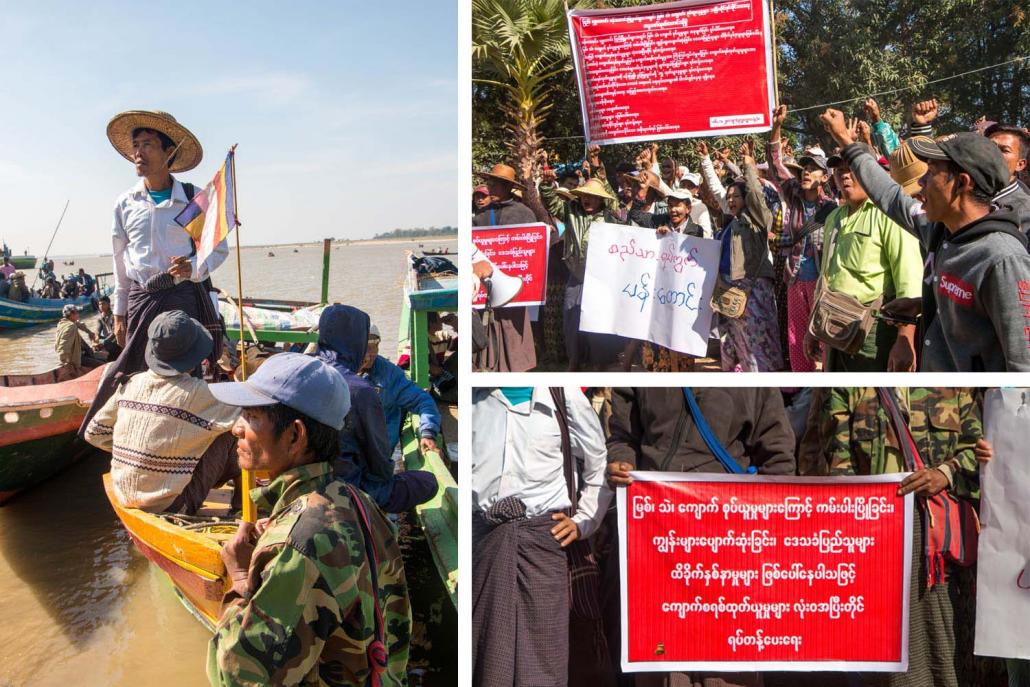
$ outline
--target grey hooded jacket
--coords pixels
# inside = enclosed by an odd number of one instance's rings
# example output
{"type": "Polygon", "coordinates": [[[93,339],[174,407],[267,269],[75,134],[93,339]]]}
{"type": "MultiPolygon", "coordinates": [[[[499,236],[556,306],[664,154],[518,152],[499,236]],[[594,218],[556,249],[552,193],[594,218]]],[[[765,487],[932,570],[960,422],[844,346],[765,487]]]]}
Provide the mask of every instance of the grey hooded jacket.
{"type": "Polygon", "coordinates": [[[1027,253],[1027,239],[1020,227],[1018,215],[1007,207],[992,213],[950,235],[944,224],[929,222],[920,203],[908,195],[859,145],[844,147],[842,155],[874,204],[920,240],[927,266],[923,290],[923,315],[919,369],[923,371],[1030,371],[1030,345],[1024,327],[1030,326],[1030,257],[1027,253]]]}

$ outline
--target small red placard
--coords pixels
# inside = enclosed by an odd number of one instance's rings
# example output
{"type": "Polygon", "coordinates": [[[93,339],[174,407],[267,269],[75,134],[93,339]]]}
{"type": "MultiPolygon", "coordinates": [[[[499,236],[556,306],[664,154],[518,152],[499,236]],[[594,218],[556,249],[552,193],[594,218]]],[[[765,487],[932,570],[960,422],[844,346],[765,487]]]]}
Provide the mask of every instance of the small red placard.
{"type": "MultiPolygon", "coordinates": [[[[547,270],[550,228],[544,223],[476,227],[472,229],[472,241],[495,268],[510,276],[519,277],[523,280],[523,285],[517,296],[507,306],[544,305],[546,298],[547,270]]],[[[473,308],[485,308],[486,292],[481,286],[473,298],[473,308]]]]}

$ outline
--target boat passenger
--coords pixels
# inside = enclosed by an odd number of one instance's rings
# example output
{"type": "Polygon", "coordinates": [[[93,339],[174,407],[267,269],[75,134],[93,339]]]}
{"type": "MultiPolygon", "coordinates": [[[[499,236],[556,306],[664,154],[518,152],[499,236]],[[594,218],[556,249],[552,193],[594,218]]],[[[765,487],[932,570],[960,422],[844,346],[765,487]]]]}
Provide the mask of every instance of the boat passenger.
{"type": "Polygon", "coordinates": [[[78,271],[78,280],[81,285],[82,290],[82,294],[88,296],[92,295],[95,289],[95,281],[93,277],[85,272],[84,268],[80,267],[78,271]]]}
{"type": "Polygon", "coordinates": [[[58,324],[55,341],[55,349],[58,355],[61,365],[71,365],[74,376],[78,377],[104,362],[86,353],[92,349],[83,346],[83,342],[78,332],[81,331],[87,334],[92,342],[97,343],[96,334],[89,329],[85,324],[79,321],[79,310],[75,305],[67,304],[62,308],[62,318],[58,324]]]}
{"type": "Polygon", "coordinates": [[[41,297],[47,299],[61,299],[61,288],[57,281],[55,276],[52,275],[47,277],[45,284],[41,292],[41,297]]]}
{"type": "Polygon", "coordinates": [[[233,586],[223,599],[222,615],[208,649],[207,676],[214,686],[308,684],[398,687],[406,684],[411,615],[403,562],[394,527],[368,496],[333,474],[340,432],[351,407],[351,394],[344,379],[323,361],[296,352],[273,355],[246,382],[211,384],[211,392],[224,403],[242,407],[242,414],[232,430],[239,440],[240,463],[245,469],[266,471],[273,481],[252,491],[259,509],[272,513],[257,526],[242,521],[236,534],[224,547],[221,554],[233,586]]]}
{"type": "Polygon", "coordinates": [[[213,333],[212,364],[221,354],[221,322],[207,285],[208,274],[220,265],[228,254],[227,243],[221,241],[204,263],[197,264],[192,238],[174,220],[186,207],[194,192],[194,186],[180,181],[171,174],[194,169],[202,159],[202,148],[196,137],[168,113],[133,110],[116,115],[107,126],[107,136],[118,153],[133,163],[139,182],[116,199],[113,222],[113,267],[115,287],[112,297],[116,342],[125,349],[105,375],[79,431],[84,430],[92,416],[114,392],[116,376],[132,374],[148,369],[144,357],[150,323],[159,313],[180,310],[199,321],[213,333]]]}
{"type": "MultiPolygon", "coordinates": [[[[211,335],[201,324],[180,310],[157,315],[148,329],[148,342],[145,355],[149,370],[130,376],[88,423],[84,438],[96,447],[112,453],[111,480],[115,495],[121,505],[151,512],[168,512],[192,515],[199,510],[211,489],[232,479],[239,485],[240,472],[236,454],[236,440],[230,431],[239,414],[239,409],[216,400],[205,381],[190,375],[212,351],[211,335]]],[[[243,493],[236,488],[231,507],[239,509],[243,493]]]]}
{"type": "Polygon", "coordinates": [[[0,265],[0,274],[2,274],[4,279],[9,279],[11,275],[15,273],[17,269],[10,261],[9,257],[5,255],[2,259],[2,265],[0,265]]]}
{"type": "Polygon", "coordinates": [[[370,329],[367,348],[359,372],[377,389],[384,412],[391,455],[397,446],[404,413],[409,412],[419,417],[419,427],[420,447],[422,451],[437,451],[436,438],[440,430],[441,418],[435,402],[431,395],[408,378],[402,369],[392,362],[378,354],[381,337],[377,327],[373,324],[370,329]]]}
{"type": "Polygon", "coordinates": [[[109,297],[105,295],[98,298],[99,318],[97,322],[97,336],[108,356],[108,360],[112,361],[120,355],[122,348],[116,343],[114,332],[114,320],[109,297]]]}
{"type": "Polygon", "coordinates": [[[8,299],[23,302],[28,300],[30,296],[30,291],[25,282],[24,273],[17,271],[10,278],[10,287],[8,295],[8,299]]]}
{"type": "Polygon", "coordinates": [[[335,468],[340,477],[366,492],[387,512],[398,513],[431,499],[438,487],[434,474],[422,471],[406,471],[395,474],[384,409],[375,387],[366,379],[357,373],[365,356],[370,330],[369,316],[357,308],[339,304],[326,307],[320,316],[317,355],[341,374],[348,385],[352,406],[340,438],[340,451],[335,468]]]}
{"type": "Polygon", "coordinates": [[[7,298],[9,294],[11,284],[6,275],[2,272],[0,272],[0,298],[7,298]]]}

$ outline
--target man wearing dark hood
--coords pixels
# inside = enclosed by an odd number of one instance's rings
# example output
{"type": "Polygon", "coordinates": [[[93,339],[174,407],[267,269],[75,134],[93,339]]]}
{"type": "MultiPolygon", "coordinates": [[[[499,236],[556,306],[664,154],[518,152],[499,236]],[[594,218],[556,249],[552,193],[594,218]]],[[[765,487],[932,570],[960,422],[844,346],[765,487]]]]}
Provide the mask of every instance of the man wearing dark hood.
{"type": "Polygon", "coordinates": [[[435,476],[430,472],[410,471],[395,474],[384,411],[375,387],[358,373],[366,352],[370,328],[370,318],[365,312],[348,305],[332,305],[323,310],[319,322],[319,338],[317,356],[338,371],[347,383],[350,391],[351,407],[340,435],[340,452],[334,468],[340,477],[366,492],[387,512],[402,512],[433,497],[437,488],[435,476]]]}

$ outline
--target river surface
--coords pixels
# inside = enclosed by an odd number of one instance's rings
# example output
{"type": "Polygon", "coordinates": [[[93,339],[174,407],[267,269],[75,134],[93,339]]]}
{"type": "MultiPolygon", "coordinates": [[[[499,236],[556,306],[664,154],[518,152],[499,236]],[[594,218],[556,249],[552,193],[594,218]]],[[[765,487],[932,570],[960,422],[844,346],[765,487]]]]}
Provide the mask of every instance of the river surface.
{"type": "MultiPolygon", "coordinates": [[[[135,550],[105,498],[101,477],[110,464],[106,455],[95,453],[0,508],[0,687],[35,685],[135,687],[141,685],[206,686],[205,663],[209,634],[181,605],[164,575],[135,550]]],[[[444,594],[423,537],[401,520],[401,541],[416,620],[410,668],[412,686],[457,684],[457,616],[444,594]]],[[[417,242],[333,245],[329,300],[354,304],[368,311],[383,335],[382,354],[394,360],[400,311],[405,251],[418,246],[417,242]]],[[[320,296],[321,245],[243,248],[244,294],[316,302],[320,296]]],[[[35,372],[57,366],[53,346],[54,326],[18,333],[0,333],[0,370],[7,373],[35,372]]],[[[57,264],[57,272],[68,272],[81,266],[91,273],[110,271],[110,258],[76,258],[74,267],[57,264]]],[[[236,293],[235,255],[214,276],[215,285],[236,293]]],[[[454,417],[444,419],[448,445],[457,456],[454,417]]],[[[455,247],[455,241],[424,240],[425,247],[455,247]]]]}
{"type": "MultiPolygon", "coordinates": [[[[336,243],[332,244],[329,286],[329,301],[353,305],[367,311],[382,335],[380,354],[395,361],[402,293],[406,271],[405,254],[422,244],[426,249],[446,248],[456,251],[457,240],[428,238],[401,241],[336,243]]],[[[242,248],[243,296],[316,302],[320,299],[322,266],[322,244],[318,243],[242,248]]],[[[57,367],[58,361],[54,346],[55,324],[23,330],[0,330],[0,374],[17,374],[43,371],[57,367]]],[[[90,274],[112,272],[111,256],[94,256],[55,258],[55,272],[60,275],[76,272],[81,266],[90,274]],[[74,265],[64,265],[65,261],[74,261],[74,265]]],[[[235,249],[212,276],[213,284],[235,299],[238,295],[235,249]]],[[[91,314],[83,319],[94,330],[96,315],[91,314]]],[[[35,270],[25,272],[30,285],[35,275],[35,270]]]]}

